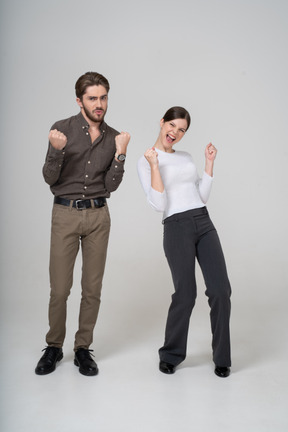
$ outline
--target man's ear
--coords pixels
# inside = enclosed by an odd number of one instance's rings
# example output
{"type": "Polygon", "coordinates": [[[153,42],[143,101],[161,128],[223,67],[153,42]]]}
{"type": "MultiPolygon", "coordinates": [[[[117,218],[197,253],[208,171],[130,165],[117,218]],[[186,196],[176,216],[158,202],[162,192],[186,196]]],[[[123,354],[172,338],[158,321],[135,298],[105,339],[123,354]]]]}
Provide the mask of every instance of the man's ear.
{"type": "Polygon", "coordinates": [[[77,104],[81,107],[79,108],[83,108],[83,106],[82,102],[80,98],[76,98],[76,100],[77,104]]]}

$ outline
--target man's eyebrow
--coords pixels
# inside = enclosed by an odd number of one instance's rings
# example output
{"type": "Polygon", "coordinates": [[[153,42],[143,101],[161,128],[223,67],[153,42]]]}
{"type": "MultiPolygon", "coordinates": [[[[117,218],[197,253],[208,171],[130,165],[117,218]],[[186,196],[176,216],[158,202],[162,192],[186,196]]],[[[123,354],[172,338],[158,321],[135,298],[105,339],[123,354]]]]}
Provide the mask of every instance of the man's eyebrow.
{"type": "Polygon", "coordinates": [[[95,98],[98,99],[99,98],[108,97],[108,94],[105,94],[103,95],[98,96],[94,95],[90,95],[87,97],[91,98],[95,98]]]}

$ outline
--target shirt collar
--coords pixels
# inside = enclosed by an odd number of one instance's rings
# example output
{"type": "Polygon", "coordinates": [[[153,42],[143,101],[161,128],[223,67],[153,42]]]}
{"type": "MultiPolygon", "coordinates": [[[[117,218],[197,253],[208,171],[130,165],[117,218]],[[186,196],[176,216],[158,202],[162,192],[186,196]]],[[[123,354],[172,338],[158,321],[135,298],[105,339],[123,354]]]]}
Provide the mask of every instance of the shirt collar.
{"type": "MultiPolygon", "coordinates": [[[[89,125],[84,117],[80,111],[78,115],[76,115],[76,117],[78,121],[79,122],[82,129],[89,129],[89,125]]],[[[100,125],[100,129],[101,133],[103,133],[105,132],[107,128],[107,123],[106,125],[105,121],[102,121],[100,125]]]]}

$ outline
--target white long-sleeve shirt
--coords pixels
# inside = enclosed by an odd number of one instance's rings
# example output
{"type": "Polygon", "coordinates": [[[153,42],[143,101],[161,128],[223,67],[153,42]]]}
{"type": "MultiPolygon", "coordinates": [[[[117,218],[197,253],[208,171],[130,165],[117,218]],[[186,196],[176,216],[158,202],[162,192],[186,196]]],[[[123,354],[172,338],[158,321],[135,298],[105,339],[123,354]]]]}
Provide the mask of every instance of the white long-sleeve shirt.
{"type": "Polygon", "coordinates": [[[204,171],[202,178],[198,176],[196,167],[190,154],[183,151],[176,151],[173,153],[167,153],[157,149],[159,166],[161,176],[164,186],[164,191],[161,193],[152,188],[151,183],[151,171],[149,163],[144,156],[140,158],[137,165],[139,178],[146,195],[149,203],[156,211],[163,212],[163,219],[164,219],[174,214],[197,208],[203,207],[206,203],[209,197],[212,185],[213,178],[204,171]]]}

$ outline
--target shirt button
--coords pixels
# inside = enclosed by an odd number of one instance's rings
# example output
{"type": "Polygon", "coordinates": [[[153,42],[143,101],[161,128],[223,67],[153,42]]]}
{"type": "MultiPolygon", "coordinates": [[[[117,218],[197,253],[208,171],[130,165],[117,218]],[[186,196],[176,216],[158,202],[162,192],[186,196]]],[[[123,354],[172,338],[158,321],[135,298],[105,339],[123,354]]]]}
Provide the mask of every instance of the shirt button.
{"type": "Polygon", "coordinates": [[[115,168],[118,168],[117,164],[116,166],[115,164],[115,168]]]}
{"type": "Polygon", "coordinates": [[[89,132],[86,132],[86,135],[89,135],[89,132]]]}
{"type": "Polygon", "coordinates": [[[82,197],[85,198],[85,195],[83,193],[82,197]]]}
{"type": "Polygon", "coordinates": [[[85,191],[87,188],[87,186],[84,186],[85,191]]]}
{"type": "Polygon", "coordinates": [[[85,177],[88,178],[88,175],[86,173],[85,177]]]}
{"type": "Polygon", "coordinates": [[[88,165],[89,164],[92,162],[88,161],[88,165]]]}

